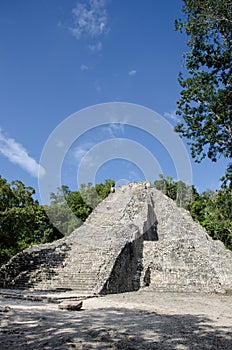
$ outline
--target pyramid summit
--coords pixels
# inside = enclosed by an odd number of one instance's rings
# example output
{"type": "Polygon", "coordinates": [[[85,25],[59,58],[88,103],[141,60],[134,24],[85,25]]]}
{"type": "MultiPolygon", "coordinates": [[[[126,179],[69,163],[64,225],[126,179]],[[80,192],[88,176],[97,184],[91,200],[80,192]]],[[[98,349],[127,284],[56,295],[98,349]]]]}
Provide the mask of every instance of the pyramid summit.
{"type": "Polygon", "coordinates": [[[214,292],[225,292],[232,289],[232,252],[226,249],[222,242],[213,240],[199,224],[193,221],[189,213],[176,205],[174,201],[167,197],[161,192],[147,185],[143,182],[131,183],[118,188],[99,204],[82,226],[77,229],[69,236],[49,244],[43,244],[31,247],[21,252],[0,268],[0,288],[9,288],[48,291],[71,290],[81,293],[97,294],[116,293],[138,290],[143,287],[161,291],[214,292]]]}

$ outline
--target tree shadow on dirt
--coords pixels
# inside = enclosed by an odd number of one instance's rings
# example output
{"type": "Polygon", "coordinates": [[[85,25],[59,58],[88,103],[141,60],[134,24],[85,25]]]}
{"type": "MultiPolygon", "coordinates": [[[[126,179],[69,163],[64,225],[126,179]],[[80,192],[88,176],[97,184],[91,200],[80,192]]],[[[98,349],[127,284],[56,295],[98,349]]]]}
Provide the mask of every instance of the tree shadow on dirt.
{"type": "Polygon", "coordinates": [[[124,308],[110,308],[90,310],[84,310],[77,312],[58,311],[31,309],[28,311],[17,309],[13,310],[7,313],[0,313],[1,326],[0,333],[0,348],[4,350],[20,348],[28,350],[85,349],[128,349],[136,349],[140,350],[145,349],[160,349],[164,350],[183,349],[199,350],[203,349],[212,350],[219,349],[227,350],[231,349],[232,334],[231,329],[214,325],[212,320],[201,316],[183,315],[170,315],[160,314],[139,310],[135,310],[124,308]]]}

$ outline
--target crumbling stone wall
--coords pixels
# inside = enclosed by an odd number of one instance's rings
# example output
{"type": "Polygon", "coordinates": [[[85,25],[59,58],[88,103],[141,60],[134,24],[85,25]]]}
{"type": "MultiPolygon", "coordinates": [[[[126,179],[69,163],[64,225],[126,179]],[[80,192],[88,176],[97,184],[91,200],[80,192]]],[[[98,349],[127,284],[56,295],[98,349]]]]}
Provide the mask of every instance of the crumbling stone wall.
{"type": "Polygon", "coordinates": [[[232,252],[227,250],[221,242],[213,241],[202,227],[193,221],[187,211],[177,207],[175,203],[160,192],[142,183],[131,183],[117,189],[98,205],[83,225],[76,230],[68,237],[50,244],[36,246],[25,250],[14,257],[5,265],[0,268],[0,288],[17,288],[52,291],[59,290],[75,290],[80,293],[115,293],[136,290],[143,286],[157,290],[178,291],[191,291],[222,292],[232,289],[232,252]]]}
{"type": "Polygon", "coordinates": [[[53,277],[57,275],[56,269],[61,267],[69,248],[63,239],[53,244],[45,244],[32,247],[21,252],[16,255],[6,264],[0,269],[0,286],[6,288],[26,289],[33,288],[34,282],[41,281],[50,281],[53,277]]]}
{"type": "Polygon", "coordinates": [[[157,229],[158,241],[154,242],[144,242],[143,257],[143,272],[141,275],[141,285],[145,285],[145,274],[148,269],[150,270],[150,288],[163,291],[186,291],[190,292],[194,291],[215,292],[224,292],[228,290],[232,290],[232,252],[226,249],[222,242],[213,240],[199,224],[193,221],[190,215],[186,210],[177,207],[175,203],[169,198],[153,188],[151,194],[153,199],[155,212],[157,219],[157,229]]]}

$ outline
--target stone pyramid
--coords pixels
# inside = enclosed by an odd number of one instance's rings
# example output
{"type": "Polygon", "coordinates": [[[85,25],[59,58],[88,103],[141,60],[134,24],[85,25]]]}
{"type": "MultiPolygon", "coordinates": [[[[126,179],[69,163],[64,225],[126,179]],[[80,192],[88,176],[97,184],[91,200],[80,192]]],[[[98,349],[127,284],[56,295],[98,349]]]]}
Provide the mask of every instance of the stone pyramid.
{"type": "Polygon", "coordinates": [[[48,291],[73,290],[78,293],[97,294],[114,293],[137,290],[142,287],[165,291],[190,291],[223,292],[232,289],[232,252],[226,249],[221,242],[212,240],[201,226],[192,220],[188,212],[180,208],[170,199],[154,188],[146,188],[145,183],[130,183],[117,189],[99,204],[83,225],[76,230],[68,237],[49,244],[38,245],[27,249],[13,257],[9,262],[0,268],[0,287],[9,288],[48,291]]]}

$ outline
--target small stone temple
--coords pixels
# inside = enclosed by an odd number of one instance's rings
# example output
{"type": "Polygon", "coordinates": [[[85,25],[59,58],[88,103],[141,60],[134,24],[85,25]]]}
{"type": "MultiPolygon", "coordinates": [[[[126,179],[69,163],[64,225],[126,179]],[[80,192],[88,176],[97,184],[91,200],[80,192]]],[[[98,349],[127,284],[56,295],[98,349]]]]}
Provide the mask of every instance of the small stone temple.
{"type": "Polygon", "coordinates": [[[130,183],[117,189],[101,202],[88,218],[84,224],[67,237],[49,244],[44,244],[31,247],[16,255],[0,269],[0,288],[8,288],[47,291],[60,291],[71,290],[80,293],[98,294],[115,293],[138,290],[143,287],[159,291],[216,292],[225,292],[232,289],[232,252],[226,249],[222,242],[213,240],[199,224],[193,221],[189,213],[159,191],[140,182],[141,183],[130,183]]]}

